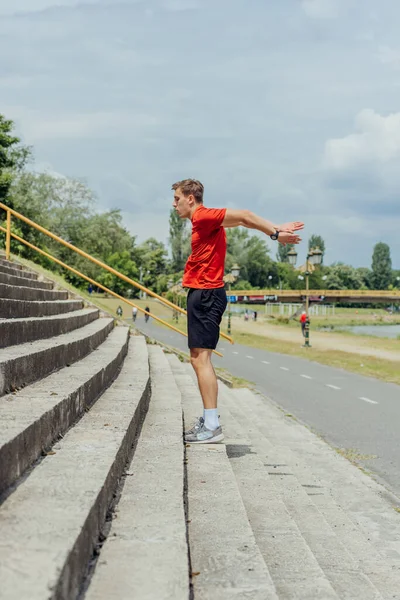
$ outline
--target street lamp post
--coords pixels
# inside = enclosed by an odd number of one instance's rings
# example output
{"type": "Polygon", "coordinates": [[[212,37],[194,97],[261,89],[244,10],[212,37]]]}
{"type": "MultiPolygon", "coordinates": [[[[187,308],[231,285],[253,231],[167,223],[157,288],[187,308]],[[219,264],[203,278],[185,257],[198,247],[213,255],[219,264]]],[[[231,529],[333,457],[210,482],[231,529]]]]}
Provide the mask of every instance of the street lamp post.
{"type": "MultiPolygon", "coordinates": [[[[141,265],[139,268],[139,280],[140,284],[142,284],[143,268],[141,265]]],[[[139,290],[139,298],[142,299],[143,295],[143,294],[142,290],[139,290]]]]}
{"type": "MultiPolygon", "coordinates": [[[[304,347],[308,348],[311,347],[309,339],[309,276],[316,266],[321,264],[322,260],[322,251],[317,247],[309,250],[306,259],[305,271],[304,272],[306,279],[306,318],[307,316],[305,331],[305,340],[304,347]]],[[[297,259],[297,252],[293,247],[288,253],[289,263],[293,266],[295,266],[297,259]]]]}
{"type": "Polygon", "coordinates": [[[240,269],[239,265],[235,264],[232,268],[230,273],[224,276],[224,280],[228,285],[228,289],[229,293],[228,298],[228,326],[227,331],[228,335],[231,335],[231,284],[235,282],[238,277],[240,273],[240,269]]]}

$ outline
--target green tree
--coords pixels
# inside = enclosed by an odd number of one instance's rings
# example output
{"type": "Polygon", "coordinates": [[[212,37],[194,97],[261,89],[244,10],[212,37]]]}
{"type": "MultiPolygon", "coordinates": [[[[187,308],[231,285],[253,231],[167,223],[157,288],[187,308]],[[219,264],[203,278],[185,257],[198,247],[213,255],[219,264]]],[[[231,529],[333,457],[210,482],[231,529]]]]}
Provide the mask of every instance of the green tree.
{"type": "Polygon", "coordinates": [[[169,220],[169,243],[171,250],[172,259],[171,266],[173,272],[181,271],[184,267],[186,259],[189,255],[187,240],[188,236],[187,223],[185,219],[181,219],[175,209],[171,209],[169,220]]]}
{"type": "Polygon", "coordinates": [[[156,286],[158,277],[166,273],[167,271],[167,250],[162,242],[160,242],[154,238],[150,238],[138,246],[135,254],[138,267],[142,269],[142,284],[150,289],[156,286]]]}
{"type": "MultiPolygon", "coordinates": [[[[121,252],[116,252],[109,256],[107,260],[107,264],[128,277],[136,281],[138,277],[138,270],[136,264],[132,261],[129,249],[121,252]]],[[[132,286],[117,276],[103,269],[102,270],[98,277],[98,281],[115,292],[121,295],[127,295],[128,289],[132,291],[131,296],[138,296],[138,291],[136,287],[132,288],[132,286]]]]}
{"type": "Polygon", "coordinates": [[[285,262],[277,262],[277,270],[279,282],[279,287],[282,289],[297,289],[299,280],[298,279],[298,272],[289,263],[285,262]]]}
{"type": "Polygon", "coordinates": [[[310,236],[308,243],[308,249],[310,250],[317,247],[322,251],[322,263],[323,263],[325,252],[325,244],[324,240],[320,235],[314,234],[310,236]]]}
{"type": "Polygon", "coordinates": [[[400,288],[400,270],[393,270],[392,273],[392,286],[395,288],[400,288]]]}
{"type": "MultiPolygon", "coordinates": [[[[23,172],[15,180],[10,189],[9,194],[15,209],[52,232],[98,259],[117,268],[122,265],[126,276],[135,271],[131,265],[127,266],[126,251],[131,261],[136,265],[137,256],[134,237],[124,228],[120,211],[115,209],[102,213],[95,213],[96,199],[92,191],[82,182],[62,177],[53,177],[47,174],[39,174],[23,172]]],[[[103,269],[23,222],[15,219],[12,222],[13,229],[28,241],[47,251],[52,255],[94,279],[99,280],[104,273],[103,269]]],[[[25,256],[56,270],[61,269],[24,245],[18,248],[14,242],[13,248],[25,256]]],[[[65,275],[68,281],[78,286],[86,285],[80,278],[68,271],[65,275]]]]}
{"type": "Polygon", "coordinates": [[[362,289],[370,289],[371,287],[371,277],[372,273],[370,269],[366,267],[358,267],[356,270],[362,280],[362,289]]]}
{"type": "Polygon", "coordinates": [[[277,248],[276,258],[278,262],[283,263],[289,263],[288,255],[289,251],[295,246],[293,244],[281,245],[283,244],[278,244],[278,250],[277,248]]]}
{"type": "Polygon", "coordinates": [[[6,119],[4,115],[0,114],[0,202],[4,203],[7,199],[7,203],[11,208],[15,208],[8,201],[8,193],[14,178],[19,171],[22,170],[31,154],[30,148],[22,145],[20,139],[13,134],[14,126],[13,121],[6,119]]]}
{"type": "Polygon", "coordinates": [[[360,289],[364,287],[364,281],[362,275],[359,270],[349,265],[346,265],[342,263],[336,263],[329,267],[325,267],[325,271],[326,279],[323,283],[325,288],[330,289],[335,289],[339,290],[344,289],[360,289]]]}
{"type": "Polygon", "coordinates": [[[250,282],[255,286],[261,288],[267,288],[278,285],[278,273],[276,263],[269,257],[269,248],[265,240],[261,239],[257,236],[250,236],[246,245],[247,259],[247,275],[250,282]]]}
{"type": "Polygon", "coordinates": [[[240,280],[249,281],[251,288],[263,288],[278,284],[279,278],[276,263],[273,262],[269,255],[269,249],[265,240],[255,235],[251,236],[248,230],[243,228],[233,228],[227,230],[227,248],[226,271],[229,272],[234,264],[238,263],[240,267],[240,280]],[[272,277],[271,281],[268,276],[272,277]]]}
{"type": "Polygon", "coordinates": [[[371,285],[373,289],[380,290],[388,289],[392,278],[392,265],[389,246],[385,243],[379,241],[374,247],[372,259],[372,266],[371,285]]]}

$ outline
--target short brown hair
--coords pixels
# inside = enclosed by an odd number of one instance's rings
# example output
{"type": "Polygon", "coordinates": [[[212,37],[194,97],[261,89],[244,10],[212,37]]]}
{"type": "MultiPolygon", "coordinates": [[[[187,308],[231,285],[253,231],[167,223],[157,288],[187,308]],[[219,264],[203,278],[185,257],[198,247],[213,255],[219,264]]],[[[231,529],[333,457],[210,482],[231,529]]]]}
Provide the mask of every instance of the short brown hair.
{"type": "Polygon", "coordinates": [[[194,179],[186,179],[181,181],[180,181],[173,184],[171,189],[177,191],[175,190],[181,189],[182,193],[186,196],[193,195],[197,203],[203,202],[203,198],[204,188],[203,184],[199,181],[194,179]]]}

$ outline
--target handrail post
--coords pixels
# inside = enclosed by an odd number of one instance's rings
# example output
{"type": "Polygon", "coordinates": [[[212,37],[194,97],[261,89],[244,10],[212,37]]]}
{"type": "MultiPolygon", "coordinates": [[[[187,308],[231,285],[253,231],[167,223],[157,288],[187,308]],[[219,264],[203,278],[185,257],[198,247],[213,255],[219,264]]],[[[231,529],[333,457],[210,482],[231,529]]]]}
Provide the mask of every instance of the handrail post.
{"type": "Polygon", "coordinates": [[[10,210],[7,210],[7,216],[6,245],[6,260],[9,260],[10,256],[10,252],[11,234],[11,214],[10,210]]]}

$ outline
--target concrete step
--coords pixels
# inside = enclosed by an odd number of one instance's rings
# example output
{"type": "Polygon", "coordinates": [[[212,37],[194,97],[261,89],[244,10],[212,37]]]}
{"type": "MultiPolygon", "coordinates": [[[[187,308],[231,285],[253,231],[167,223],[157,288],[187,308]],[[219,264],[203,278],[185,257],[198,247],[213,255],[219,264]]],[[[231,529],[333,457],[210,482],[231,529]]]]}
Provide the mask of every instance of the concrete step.
{"type": "Polygon", "coordinates": [[[36,280],[38,279],[38,274],[22,269],[18,266],[14,265],[12,266],[8,266],[1,261],[0,262],[0,272],[6,274],[23,278],[31,279],[36,280]]]}
{"type": "MultiPolygon", "coordinates": [[[[189,538],[192,572],[197,573],[193,578],[194,597],[204,599],[238,599],[258,600],[277,599],[276,591],[251,529],[232,469],[223,444],[205,444],[196,446],[192,445],[187,448],[187,462],[189,538]]],[[[173,372],[181,392],[186,425],[188,426],[188,416],[202,415],[202,404],[199,392],[193,380],[176,356],[168,355],[173,372]]]]}
{"type": "Polygon", "coordinates": [[[0,283],[8,285],[28,287],[39,289],[43,289],[50,290],[54,288],[54,284],[50,282],[41,281],[13,275],[8,274],[0,272],[0,283]]]}
{"type": "Polygon", "coordinates": [[[252,529],[261,552],[268,567],[277,590],[279,598],[283,600],[326,600],[339,598],[307,544],[299,529],[287,510],[283,501],[276,492],[269,464],[257,451],[249,435],[247,427],[242,426],[243,420],[238,420],[233,417],[229,409],[232,403],[232,398],[227,398],[229,391],[222,387],[219,394],[219,405],[227,452],[233,469],[252,529]]]}
{"type": "Polygon", "coordinates": [[[73,428],[53,448],[54,453],[45,457],[26,479],[6,500],[0,508],[0,576],[2,597],[8,600],[43,600],[50,597],[54,600],[71,600],[76,598],[89,562],[96,547],[118,484],[123,474],[147,407],[149,396],[149,371],[145,338],[131,337],[128,354],[118,378],[73,428]]]}
{"type": "Polygon", "coordinates": [[[8,285],[0,283],[0,298],[19,300],[36,301],[63,300],[68,300],[68,291],[58,291],[32,288],[23,286],[8,285]]]}
{"type": "MultiPolygon", "coordinates": [[[[347,517],[348,522],[364,533],[364,538],[368,538],[371,544],[383,559],[399,561],[400,555],[400,524],[399,519],[392,506],[399,506],[399,499],[394,497],[383,487],[336,452],[328,445],[310,433],[307,439],[304,435],[300,445],[299,440],[295,438],[293,434],[283,439],[287,455],[296,453],[296,462],[293,467],[297,477],[306,485],[315,485],[319,495],[310,496],[312,500],[325,515],[335,523],[335,515],[331,515],[330,498],[336,506],[340,506],[347,517]]],[[[273,442],[275,434],[280,430],[276,427],[269,432],[268,439],[273,442]]],[[[294,422],[292,429],[295,431],[302,426],[294,422]]]]}
{"type": "Polygon", "coordinates": [[[83,301],[70,299],[66,300],[33,301],[25,300],[4,299],[0,297],[0,318],[19,318],[42,317],[59,314],[63,314],[77,310],[83,309],[83,301]]]}
{"type": "Polygon", "coordinates": [[[80,360],[103,342],[114,326],[114,320],[110,318],[101,318],[77,330],[59,336],[0,349],[0,396],[7,392],[14,391],[21,387],[38,380],[65,366],[80,360]]]}
{"type": "MultiPolygon", "coordinates": [[[[247,390],[236,390],[229,410],[246,429],[255,449],[260,457],[274,474],[273,479],[275,493],[282,499],[288,512],[297,525],[309,547],[340,598],[358,598],[362,599],[389,598],[400,598],[400,562],[386,560],[379,554],[370,542],[373,530],[367,535],[347,519],[341,520],[341,510],[332,499],[328,499],[327,504],[330,508],[324,515],[313,500],[326,494],[326,490],[321,486],[315,487],[310,478],[297,478],[295,470],[303,444],[313,434],[291,419],[285,419],[283,414],[276,412],[276,418],[272,420],[270,409],[264,400],[247,390]],[[285,444],[287,439],[294,440],[296,450],[292,452],[285,444]],[[268,438],[272,430],[276,437],[274,443],[268,438]],[[325,519],[330,513],[331,519],[325,519]]],[[[320,451],[329,453],[331,449],[325,444],[326,448],[320,451]]],[[[394,512],[388,505],[387,512],[394,512]]],[[[358,501],[353,493],[353,502],[358,501]]],[[[396,526],[400,535],[400,524],[396,526]]],[[[325,476],[329,478],[329,470],[325,476]]]]}
{"type": "Polygon", "coordinates": [[[31,341],[52,337],[67,333],[86,325],[94,320],[99,318],[99,309],[82,309],[69,313],[46,317],[36,317],[17,319],[0,319],[0,348],[25,343],[31,341]]]}
{"type": "Polygon", "coordinates": [[[122,493],[108,537],[101,551],[97,566],[84,600],[108,600],[112,598],[127,600],[137,598],[141,600],[189,600],[189,567],[184,504],[184,456],[181,396],[167,360],[159,346],[148,346],[152,392],[149,408],[122,493]]]}
{"type": "Polygon", "coordinates": [[[0,264],[1,264],[8,267],[20,270],[22,269],[22,265],[21,265],[18,263],[8,260],[5,258],[5,254],[0,253],[0,264]]]}
{"type": "Polygon", "coordinates": [[[85,358],[51,375],[46,378],[0,400],[0,421],[2,425],[0,432],[0,495],[10,486],[61,436],[72,426],[110,384],[115,378],[127,352],[129,337],[129,329],[124,327],[116,327],[102,344],[85,358]]]}

